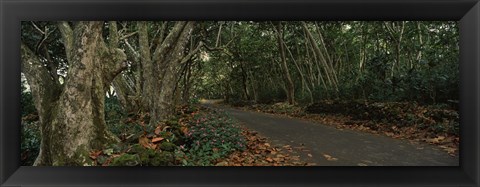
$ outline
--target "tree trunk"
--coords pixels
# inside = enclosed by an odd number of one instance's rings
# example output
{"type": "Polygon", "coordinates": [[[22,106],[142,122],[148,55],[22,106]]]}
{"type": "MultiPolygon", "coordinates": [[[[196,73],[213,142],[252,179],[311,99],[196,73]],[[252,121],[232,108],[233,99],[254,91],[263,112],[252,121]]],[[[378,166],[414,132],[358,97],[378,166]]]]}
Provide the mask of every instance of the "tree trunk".
{"type": "MultiPolygon", "coordinates": [[[[59,97],[61,89],[59,82],[52,80],[43,64],[35,54],[23,42],[21,45],[22,72],[26,78],[33,96],[34,104],[39,115],[40,131],[42,137],[48,137],[50,134],[51,126],[50,126],[53,116],[52,112],[54,108],[56,108],[57,101],[59,97]]],[[[42,165],[51,163],[50,150],[50,138],[41,138],[40,152],[39,155],[33,165],[42,165]]]]}
{"type": "MultiPolygon", "coordinates": [[[[143,107],[144,111],[148,111],[150,115],[150,125],[155,126],[159,122],[169,117],[173,112],[173,106],[174,92],[178,78],[177,73],[180,70],[182,63],[186,63],[185,56],[191,57],[191,54],[187,55],[185,53],[186,46],[190,40],[190,36],[195,24],[194,22],[189,22],[179,21],[181,22],[176,22],[169,34],[164,38],[159,39],[162,43],[157,45],[152,55],[150,52],[150,48],[148,42],[148,32],[146,22],[138,22],[139,36],[139,47],[141,56],[143,76],[144,83],[142,96],[143,100],[143,107]]],[[[198,50],[191,51],[197,52],[198,50]]]]}
{"type": "Polygon", "coordinates": [[[294,93],[294,85],[290,75],[289,70],[287,64],[286,55],[283,38],[283,28],[280,22],[279,21],[276,25],[277,35],[277,40],[282,63],[281,64],[282,69],[286,85],[287,95],[287,99],[289,104],[295,104],[294,93]]]}
{"type": "Polygon", "coordinates": [[[120,75],[113,80],[112,84],[115,90],[116,94],[116,95],[122,106],[125,112],[133,112],[137,111],[139,106],[138,107],[135,91],[130,87],[128,82],[127,77],[120,75]]]}
{"type": "Polygon", "coordinates": [[[148,36],[147,22],[143,21],[139,21],[141,22],[137,22],[137,26],[139,35],[139,47],[142,72],[142,80],[144,81],[142,89],[142,107],[144,111],[148,111],[152,106],[153,100],[152,102],[153,96],[151,95],[155,92],[153,92],[154,81],[157,80],[157,74],[154,74],[153,71],[154,66],[151,58],[151,54],[149,45],[148,36]]]}
{"type": "Polygon", "coordinates": [[[251,99],[250,94],[248,88],[247,82],[248,80],[248,76],[245,69],[243,65],[244,62],[240,62],[240,68],[242,72],[241,71],[242,78],[242,82],[243,90],[244,100],[249,100],[251,99]]]}
{"type": "MultiPolygon", "coordinates": [[[[32,88],[32,92],[35,96],[35,105],[41,116],[42,136],[41,151],[34,165],[71,166],[92,165],[93,161],[89,157],[89,152],[93,149],[101,149],[106,145],[117,142],[118,138],[107,130],[104,117],[104,101],[106,91],[114,77],[126,68],[125,64],[117,63],[125,61],[125,55],[121,50],[108,48],[103,41],[102,34],[103,22],[79,22],[71,33],[66,33],[63,37],[73,43],[64,43],[66,47],[66,53],[71,55],[69,63],[70,65],[62,91],[56,86],[57,82],[45,77],[46,73],[39,60],[26,46],[22,44],[22,60],[23,70],[32,88]],[[33,75],[33,69],[37,75],[33,75]]],[[[70,26],[66,23],[65,27],[70,26]]]]}

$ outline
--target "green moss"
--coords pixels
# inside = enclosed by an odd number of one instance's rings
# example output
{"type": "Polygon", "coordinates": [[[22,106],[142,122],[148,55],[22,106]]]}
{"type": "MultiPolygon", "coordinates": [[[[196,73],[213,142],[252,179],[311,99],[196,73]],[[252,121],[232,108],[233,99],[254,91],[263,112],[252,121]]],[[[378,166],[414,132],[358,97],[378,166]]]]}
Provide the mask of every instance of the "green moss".
{"type": "Polygon", "coordinates": [[[147,154],[139,154],[140,162],[141,160],[142,165],[149,165],[150,161],[149,155],[147,154]]]}
{"type": "Polygon", "coordinates": [[[161,143],[159,148],[164,151],[174,151],[176,146],[176,145],[170,142],[163,142],[162,145],[161,143]]]}
{"type": "Polygon", "coordinates": [[[139,156],[140,155],[124,154],[120,156],[113,159],[112,162],[111,166],[136,166],[141,165],[141,160],[139,156]]]}
{"type": "Polygon", "coordinates": [[[145,149],[142,145],[138,144],[135,144],[131,146],[129,153],[140,153],[145,151],[145,149]]]}
{"type": "Polygon", "coordinates": [[[144,151],[139,153],[138,153],[143,164],[146,165],[150,165],[150,159],[153,158],[157,157],[158,155],[158,154],[155,150],[151,149],[144,149],[144,151]]]}
{"type": "Polygon", "coordinates": [[[156,155],[156,151],[152,149],[148,149],[145,151],[146,155],[147,155],[152,158],[153,157],[157,156],[156,155]]]}
{"type": "Polygon", "coordinates": [[[150,165],[155,166],[165,166],[170,165],[172,164],[174,160],[173,155],[171,152],[167,152],[166,151],[159,153],[157,156],[151,159],[150,165]]]}

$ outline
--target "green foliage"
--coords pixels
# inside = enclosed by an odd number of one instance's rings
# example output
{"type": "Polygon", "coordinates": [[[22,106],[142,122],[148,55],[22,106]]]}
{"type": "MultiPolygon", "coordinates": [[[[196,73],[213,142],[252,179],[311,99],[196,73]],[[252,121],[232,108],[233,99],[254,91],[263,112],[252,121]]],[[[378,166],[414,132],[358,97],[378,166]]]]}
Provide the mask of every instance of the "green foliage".
{"type": "Polygon", "coordinates": [[[24,122],[23,121],[21,131],[22,129],[21,136],[21,145],[20,149],[21,153],[21,164],[19,165],[26,166],[32,166],[39,152],[40,148],[40,144],[41,138],[39,126],[38,122],[24,122]]]}
{"type": "Polygon", "coordinates": [[[40,148],[40,144],[41,138],[37,113],[34,104],[32,93],[26,88],[27,82],[24,80],[22,80],[21,87],[21,96],[20,100],[22,121],[21,128],[21,165],[25,165],[29,166],[33,164],[39,152],[40,148]]]}
{"type": "Polygon", "coordinates": [[[125,114],[125,113],[117,97],[106,97],[105,100],[105,117],[111,122],[118,122],[125,114]]]}
{"type": "Polygon", "coordinates": [[[200,101],[198,97],[191,97],[188,102],[190,104],[198,104],[200,101]]]}
{"type": "Polygon", "coordinates": [[[182,148],[186,151],[187,162],[183,165],[211,165],[216,160],[227,156],[234,151],[239,150],[244,150],[247,142],[241,134],[241,129],[235,125],[237,123],[234,121],[223,112],[215,110],[210,111],[212,112],[204,113],[198,113],[194,115],[192,120],[189,125],[190,126],[187,137],[190,146],[182,148]]]}
{"type": "MultiPolygon", "coordinates": [[[[459,50],[458,22],[403,21],[387,22],[337,21],[333,22],[305,22],[313,36],[314,44],[307,40],[301,22],[282,22],[284,26],[283,34],[286,50],[287,66],[294,83],[296,101],[302,104],[329,99],[339,99],[354,100],[359,99],[377,101],[413,101],[431,104],[444,103],[450,100],[458,100],[459,76],[458,64],[459,50]],[[325,56],[326,63],[314,54],[312,45],[317,45],[325,56]],[[335,72],[326,73],[324,67],[327,62],[335,72]],[[331,84],[333,73],[338,80],[331,84]]],[[[258,103],[271,103],[286,100],[285,76],[280,66],[280,57],[274,24],[267,22],[228,22],[229,27],[224,27],[225,32],[220,36],[223,41],[234,41],[222,51],[208,53],[212,58],[204,63],[200,72],[204,72],[199,88],[195,93],[216,97],[225,96],[231,104],[242,104],[238,101],[254,101],[258,103]]],[[[212,42],[216,41],[216,35],[209,38],[212,42]]]]}
{"type": "Polygon", "coordinates": [[[22,117],[26,116],[26,115],[35,113],[36,111],[34,104],[33,99],[32,93],[29,91],[27,91],[27,87],[26,86],[27,82],[26,81],[22,81],[21,86],[21,95],[20,99],[21,113],[22,117]]]}
{"type": "Polygon", "coordinates": [[[175,150],[176,146],[176,145],[170,142],[162,142],[159,147],[161,149],[159,150],[169,151],[171,152],[175,150]]]}
{"type": "Polygon", "coordinates": [[[141,129],[138,125],[126,124],[123,123],[122,120],[125,116],[125,112],[120,103],[117,97],[105,97],[105,117],[107,126],[111,132],[118,136],[127,131],[139,132],[141,129]]]}

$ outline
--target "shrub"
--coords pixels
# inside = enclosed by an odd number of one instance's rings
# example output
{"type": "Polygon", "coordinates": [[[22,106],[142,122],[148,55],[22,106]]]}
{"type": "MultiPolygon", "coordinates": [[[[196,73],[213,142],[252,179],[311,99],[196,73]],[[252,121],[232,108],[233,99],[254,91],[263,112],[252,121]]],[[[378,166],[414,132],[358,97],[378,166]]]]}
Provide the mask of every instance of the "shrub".
{"type": "Polygon", "coordinates": [[[129,126],[133,126],[134,125],[124,124],[123,125],[122,120],[125,115],[125,113],[117,97],[106,97],[105,100],[105,118],[107,126],[111,132],[118,136],[120,136],[122,132],[125,132],[129,126]]]}

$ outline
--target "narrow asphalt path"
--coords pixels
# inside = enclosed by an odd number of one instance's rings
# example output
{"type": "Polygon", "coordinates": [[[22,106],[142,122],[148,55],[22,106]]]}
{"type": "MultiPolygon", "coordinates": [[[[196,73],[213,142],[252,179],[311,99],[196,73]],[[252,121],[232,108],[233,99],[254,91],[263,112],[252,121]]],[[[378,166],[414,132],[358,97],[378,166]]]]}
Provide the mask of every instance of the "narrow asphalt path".
{"type": "Polygon", "coordinates": [[[341,130],[330,126],[305,121],[298,119],[292,119],[268,114],[246,111],[223,107],[216,105],[207,105],[210,107],[220,108],[224,110],[233,117],[239,120],[246,127],[257,132],[266,137],[275,145],[290,145],[293,147],[302,147],[300,156],[320,166],[459,166],[459,158],[450,156],[445,152],[434,146],[421,143],[412,143],[406,140],[393,139],[389,137],[361,132],[345,129],[341,130]]]}

